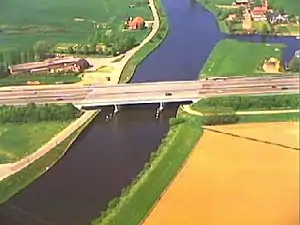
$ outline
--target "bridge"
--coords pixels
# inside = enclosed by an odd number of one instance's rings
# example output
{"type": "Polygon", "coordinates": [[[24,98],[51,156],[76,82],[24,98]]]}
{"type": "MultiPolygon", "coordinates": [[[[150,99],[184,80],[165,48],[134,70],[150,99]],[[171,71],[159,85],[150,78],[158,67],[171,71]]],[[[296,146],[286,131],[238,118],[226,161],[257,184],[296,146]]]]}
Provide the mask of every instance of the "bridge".
{"type": "Polygon", "coordinates": [[[111,105],[115,107],[115,112],[118,112],[118,106],[132,104],[156,103],[160,104],[159,109],[163,109],[163,103],[184,102],[188,101],[195,102],[204,97],[238,95],[245,95],[293,93],[299,93],[299,76],[283,75],[275,75],[273,76],[239,77],[234,77],[224,80],[220,79],[210,80],[183,81],[163,82],[138,83],[128,84],[102,85],[85,86],[77,84],[69,85],[54,85],[34,86],[6,87],[0,88],[0,105],[24,105],[30,103],[42,104],[49,103],[71,103],[78,108],[98,107],[111,105]]]}
{"type": "Polygon", "coordinates": [[[87,107],[105,106],[112,105],[115,107],[115,112],[118,112],[118,106],[123,105],[135,104],[156,103],[160,104],[159,110],[163,110],[163,103],[182,102],[187,102],[185,101],[196,102],[202,97],[222,96],[231,95],[268,94],[291,93],[297,93],[299,90],[299,76],[273,76],[269,77],[250,77],[230,78],[225,80],[221,79],[211,80],[184,81],[168,82],[160,82],[118,85],[94,87],[92,91],[88,94],[84,100],[74,103],[74,106],[78,108],[87,107]]]}

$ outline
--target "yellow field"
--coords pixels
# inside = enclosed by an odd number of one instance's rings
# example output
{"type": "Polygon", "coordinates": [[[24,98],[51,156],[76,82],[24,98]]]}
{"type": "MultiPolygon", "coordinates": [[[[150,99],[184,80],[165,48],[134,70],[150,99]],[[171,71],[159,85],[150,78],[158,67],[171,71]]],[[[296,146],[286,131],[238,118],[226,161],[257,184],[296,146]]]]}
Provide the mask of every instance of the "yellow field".
{"type": "MultiPolygon", "coordinates": [[[[277,146],[217,133],[210,131],[206,131],[184,167],[144,223],[146,225],[298,225],[299,199],[298,191],[299,191],[298,151],[277,146]]],[[[226,131],[230,129],[237,133],[268,139],[272,138],[282,143],[286,137],[286,144],[296,145],[297,139],[297,133],[292,131],[296,126],[291,123],[267,123],[262,124],[223,126],[226,131]]]]}

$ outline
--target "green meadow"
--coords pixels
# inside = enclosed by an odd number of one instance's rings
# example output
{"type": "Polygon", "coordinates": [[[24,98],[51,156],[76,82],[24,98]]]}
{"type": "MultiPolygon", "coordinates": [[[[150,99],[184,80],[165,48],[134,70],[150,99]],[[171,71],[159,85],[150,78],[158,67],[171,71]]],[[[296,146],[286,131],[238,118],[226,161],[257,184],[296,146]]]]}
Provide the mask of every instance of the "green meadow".
{"type": "Polygon", "coordinates": [[[251,76],[257,74],[261,74],[261,67],[265,59],[272,57],[279,59],[281,59],[285,46],[282,44],[251,43],[247,42],[243,42],[232,40],[227,39],[219,42],[215,47],[209,57],[204,67],[200,73],[199,78],[201,75],[214,76],[251,76]]]}
{"type": "MultiPolygon", "coordinates": [[[[37,40],[46,40],[53,43],[64,42],[79,42],[86,41],[89,36],[97,29],[96,26],[109,30],[122,29],[125,20],[129,17],[141,16],[146,20],[152,20],[152,14],[146,2],[141,0],[91,0],[87,1],[75,0],[54,0],[50,1],[46,0],[11,0],[7,1],[0,1],[0,48],[21,47],[32,46],[37,40]],[[134,4],[134,8],[129,6],[134,4]]],[[[140,34],[137,36],[145,36],[140,34]]],[[[144,33],[142,32],[135,33],[144,33]]]]}

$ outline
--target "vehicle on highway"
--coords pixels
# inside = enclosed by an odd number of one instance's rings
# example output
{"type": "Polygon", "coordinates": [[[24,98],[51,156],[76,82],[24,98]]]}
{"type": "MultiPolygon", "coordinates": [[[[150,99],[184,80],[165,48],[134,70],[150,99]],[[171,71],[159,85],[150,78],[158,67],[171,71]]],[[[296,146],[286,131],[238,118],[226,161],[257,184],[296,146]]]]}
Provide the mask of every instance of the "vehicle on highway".
{"type": "Polygon", "coordinates": [[[56,100],[56,101],[60,101],[65,100],[61,97],[57,97],[56,100]]]}
{"type": "Polygon", "coordinates": [[[287,90],[289,88],[287,87],[281,87],[281,90],[287,90]]]}
{"type": "Polygon", "coordinates": [[[272,85],[271,88],[277,88],[277,86],[276,85],[272,85]]]}
{"type": "Polygon", "coordinates": [[[210,80],[219,81],[226,81],[227,79],[227,77],[213,77],[209,79],[212,79],[210,80]]]}
{"type": "Polygon", "coordinates": [[[31,91],[31,94],[36,94],[38,92],[34,91],[31,91]]]}
{"type": "Polygon", "coordinates": [[[165,96],[172,96],[172,93],[165,93],[165,96]]]}
{"type": "Polygon", "coordinates": [[[223,93],[225,91],[221,90],[216,91],[219,93],[223,93]]]}

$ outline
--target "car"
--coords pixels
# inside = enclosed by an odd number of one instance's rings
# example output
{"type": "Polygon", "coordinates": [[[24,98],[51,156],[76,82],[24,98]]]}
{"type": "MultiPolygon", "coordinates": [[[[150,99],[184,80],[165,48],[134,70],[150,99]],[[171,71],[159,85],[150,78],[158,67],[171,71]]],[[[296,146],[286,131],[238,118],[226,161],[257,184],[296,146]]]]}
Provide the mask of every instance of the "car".
{"type": "Polygon", "coordinates": [[[288,87],[281,87],[281,90],[288,90],[288,87]]]}
{"type": "Polygon", "coordinates": [[[225,91],[221,90],[216,91],[219,93],[223,93],[225,91]]]}
{"type": "Polygon", "coordinates": [[[56,100],[56,101],[60,101],[65,100],[61,97],[57,97],[56,100]]]}
{"type": "Polygon", "coordinates": [[[172,96],[172,93],[165,93],[165,96],[172,96]]]}
{"type": "Polygon", "coordinates": [[[276,85],[272,85],[271,88],[277,88],[277,86],[276,85]]]}
{"type": "Polygon", "coordinates": [[[38,92],[34,91],[29,92],[32,94],[36,94],[38,92]]]}

